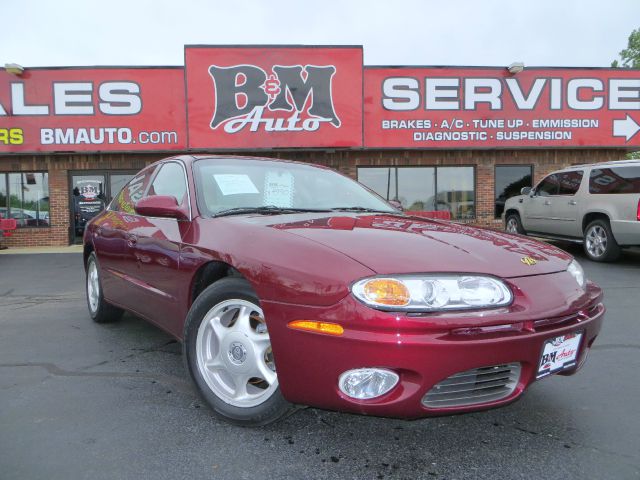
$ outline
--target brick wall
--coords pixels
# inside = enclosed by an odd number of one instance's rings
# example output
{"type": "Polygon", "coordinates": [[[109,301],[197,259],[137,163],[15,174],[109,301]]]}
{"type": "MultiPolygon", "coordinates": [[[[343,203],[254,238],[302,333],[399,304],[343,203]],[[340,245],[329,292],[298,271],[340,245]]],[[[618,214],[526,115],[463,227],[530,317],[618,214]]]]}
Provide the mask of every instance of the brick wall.
{"type": "MultiPolygon", "coordinates": [[[[431,151],[408,150],[298,151],[257,152],[253,155],[283,158],[325,165],[356,178],[358,166],[467,165],[476,166],[476,223],[498,227],[501,221],[493,219],[494,205],[494,170],[496,165],[532,164],[534,168],[534,183],[552,171],[574,164],[623,159],[626,152],[618,149],[588,150],[563,149],[559,150],[493,150],[431,151]]],[[[69,244],[69,226],[71,219],[69,208],[69,176],[71,171],[142,169],[145,165],[165,157],[169,154],[95,154],[91,155],[54,155],[0,156],[0,172],[49,171],[50,211],[50,227],[17,229],[13,236],[0,239],[2,245],[15,246],[61,246],[69,244]]]]}

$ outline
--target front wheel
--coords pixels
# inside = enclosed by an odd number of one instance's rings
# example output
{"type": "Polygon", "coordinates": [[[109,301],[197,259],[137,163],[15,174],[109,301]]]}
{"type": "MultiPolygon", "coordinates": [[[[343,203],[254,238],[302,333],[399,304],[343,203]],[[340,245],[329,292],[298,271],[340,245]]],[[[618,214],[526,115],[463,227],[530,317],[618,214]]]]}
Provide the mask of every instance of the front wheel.
{"type": "Polygon", "coordinates": [[[248,282],[238,278],[225,278],[207,287],[194,302],[187,316],[183,348],[186,367],[202,395],[217,415],[232,423],[249,426],[257,426],[272,423],[287,413],[292,407],[281,394],[269,335],[263,312],[259,305],[259,301],[248,282]]]}
{"type": "Polygon", "coordinates": [[[590,223],[585,230],[584,237],[584,250],[587,256],[593,261],[608,262],[617,260],[621,254],[621,250],[612,233],[609,222],[605,220],[599,219],[590,223]]]}
{"type": "Polygon", "coordinates": [[[511,213],[506,216],[505,223],[505,231],[512,234],[519,234],[523,235],[526,233],[522,225],[521,220],[519,214],[511,213]]]}

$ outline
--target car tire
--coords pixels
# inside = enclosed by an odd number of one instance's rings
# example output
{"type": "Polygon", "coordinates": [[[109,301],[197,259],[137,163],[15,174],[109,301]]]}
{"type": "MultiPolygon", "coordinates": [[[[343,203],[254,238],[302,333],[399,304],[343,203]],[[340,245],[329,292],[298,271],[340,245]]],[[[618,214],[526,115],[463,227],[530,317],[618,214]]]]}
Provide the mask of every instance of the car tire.
{"type": "Polygon", "coordinates": [[[123,310],[106,302],[103,295],[101,279],[100,278],[100,270],[96,254],[92,252],[87,259],[86,278],[85,286],[86,290],[87,304],[91,318],[97,323],[107,323],[114,322],[120,319],[123,314],[123,310]]]}
{"type": "Polygon", "coordinates": [[[588,224],[584,232],[584,251],[588,258],[594,261],[603,262],[611,262],[617,260],[621,254],[621,249],[617,243],[612,233],[609,221],[604,219],[597,219],[588,224]]]}
{"type": "Polygon", "coordinates": [[[189,310],[184,330],[183,355],[186,368],[202,396],[217,416],[231,423],[244,426],[261,426],[274,422],[293,410],[293,406],[282,397],[278,382],[268,333],[258,298],[248,282],[242,278],[228,277],[215,282],[202,291],[189,310]]]}
{"type": "Polygon", "coordinates": [[[526,233],[522,225],[521,220],[519,214],[515,213],[511,213],[506,216],[505,221],[505,231],[509,233],[525,235],[526,233]]]}

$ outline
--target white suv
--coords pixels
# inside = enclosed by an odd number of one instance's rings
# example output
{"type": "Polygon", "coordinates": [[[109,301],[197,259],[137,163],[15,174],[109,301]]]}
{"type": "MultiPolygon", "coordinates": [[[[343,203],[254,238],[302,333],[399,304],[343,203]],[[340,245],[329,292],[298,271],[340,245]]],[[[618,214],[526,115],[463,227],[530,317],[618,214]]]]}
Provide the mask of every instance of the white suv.
{"type": "Polygon", "coordinates": [[[594,261],[612,261],[618,258],[622,247],[640,245],[640,160],[629,160],[574,166],[549,174],[533,188],[523,188],[520,195],[507,199],[503,216],[506,230],[511,233],[529,234],[537,236],[583,243],[586,255],[594,261]]]}

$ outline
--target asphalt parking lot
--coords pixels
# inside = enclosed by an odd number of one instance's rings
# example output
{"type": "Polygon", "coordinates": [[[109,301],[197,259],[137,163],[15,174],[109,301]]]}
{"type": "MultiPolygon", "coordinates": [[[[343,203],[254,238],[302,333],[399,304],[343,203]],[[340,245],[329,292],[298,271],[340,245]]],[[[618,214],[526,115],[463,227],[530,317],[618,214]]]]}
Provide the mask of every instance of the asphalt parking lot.
{"type": "Polygon", "coordinates": [[[90,320],[85,306],[81,254],[0,255],[0,479],[179,479],[183,478],[248,479],[293,479],[338,478],[343,479],[578,478],[640,478],[640,375],[640,252],[630,252],[617,264],[600,265],[588,261],[574,248],[589,277],[604,287],[608,312],[604,328],[582,372],[572,377],[551,377],[533,385],[520,401],[501,409],[474,414],[409,421],[365,417],[304,408],[277,424],[257,430],[232,426],[215,419],[197,397],[183,369],[180,345],[161,331],[128,314],[118,324],[96,325],[90,320]]]}

